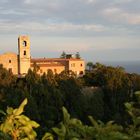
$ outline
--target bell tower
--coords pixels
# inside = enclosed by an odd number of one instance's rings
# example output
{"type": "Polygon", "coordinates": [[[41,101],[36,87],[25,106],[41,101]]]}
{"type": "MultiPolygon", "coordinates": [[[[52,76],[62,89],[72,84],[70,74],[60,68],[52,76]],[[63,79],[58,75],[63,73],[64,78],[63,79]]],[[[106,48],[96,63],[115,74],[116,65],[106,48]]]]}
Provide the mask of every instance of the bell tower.
{"type": "Polygon", "coordinates": [[[31,58],[30,53],[30,40],[28,36],[19,36],[18,41],[18,49],[19,61],[18,65],[19,63],[18,69],[19,67],[19,72],[18,73],[23,75],[26,74],[27,74],[28,70],[30,67],[30,56],[31,58]]]}

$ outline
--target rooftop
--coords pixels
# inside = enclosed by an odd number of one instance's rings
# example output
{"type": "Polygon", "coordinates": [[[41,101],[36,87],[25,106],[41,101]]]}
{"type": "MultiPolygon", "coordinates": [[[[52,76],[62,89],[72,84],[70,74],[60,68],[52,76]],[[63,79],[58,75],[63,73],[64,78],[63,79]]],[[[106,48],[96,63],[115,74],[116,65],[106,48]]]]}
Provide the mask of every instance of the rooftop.
{"type": "Polygon", "coordinates": [[[64,58],[31,58],[31,63],[38,62],[49,62],[62,61],[83,61],[83,59],[69,58],[70,59],[64,58]]]}

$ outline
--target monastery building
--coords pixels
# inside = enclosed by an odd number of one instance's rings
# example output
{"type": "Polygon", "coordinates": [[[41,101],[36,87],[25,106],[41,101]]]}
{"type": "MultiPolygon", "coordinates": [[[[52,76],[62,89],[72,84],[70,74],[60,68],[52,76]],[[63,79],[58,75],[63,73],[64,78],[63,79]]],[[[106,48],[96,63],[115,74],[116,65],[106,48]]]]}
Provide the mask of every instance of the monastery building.
{"type": "Polygon", "coordinates": [[[83,59],[77,58],[72,57],[72,55],[66,55],[66,58],[32,58],[30,54],[30,41],[29,36],[19,36],[18,41],[18,54],[9,52],[0,55],[0,64],[2,64],[4,68],[5,68],[11,72],[15,75],[26,75],[29,69],[33,69],[35,65],[38,66],[39,70],[38,69],[38,74],[42,75],[45,71],[46,74],[48,71],[48,70],[52,70],[54,74],[58,74],[65,70],[69,70],[74,72],[77,76],[83,75],[85,72],[85,63],[83,59]]]}

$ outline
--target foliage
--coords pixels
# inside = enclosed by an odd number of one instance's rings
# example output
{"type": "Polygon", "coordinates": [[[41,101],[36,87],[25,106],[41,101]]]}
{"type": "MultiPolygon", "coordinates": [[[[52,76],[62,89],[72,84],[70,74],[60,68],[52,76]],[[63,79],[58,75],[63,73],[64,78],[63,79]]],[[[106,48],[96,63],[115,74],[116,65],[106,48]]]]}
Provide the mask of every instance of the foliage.
{"type": "Polygon", "coordinates": [[[94,127],[93,126],[94,130],[94,134],[93,138],[99,140],[126,140],[128,139],[127,135],[122,133],[123,127],[116,124],[115,125],[113,121],[110,121],[106,123],[106,124],[100,121],[97,121],[92,118],[94,117],[89,116],[89,118],[91,122],[94,127]]]}
{"type": "MultiPolygon", "coordinates": [[[[24,77],[16,78],[8,71],[1,66],[0,69],[0,109],[5,111],[7,106],[13,106],[11,107],[16,108],[24,98],[28,98],[28,104],[24,110],[24,114],[32,120],[34,120],[40,124],[40,127],[36,129],[38,135],[37,135],[36,139],[41,139],[43,135],[47,132],[52,132],[51,128],[57,127],[57,123],[61,122],[64,124],[62,120],[63,118],[62,111],[61,113],[62,106],[65,106],[71,115],[70,120],[76,118],[81,121],[80,127],[84,129],[91,129],[89,130],[82,130],[74,125],[78,130],[77,132],[81,140],[83,138],[82,134],[85,134],[85,136],[89,136],[93,139],[97,139],[98,136],[95,134],[100,134],[104,135],[104,131],[106,132],[107,122],[111,120],[115,120],[112,125],[116,124],[124,126],[124,130],[116,130],[119,135],[123,132],[131,138],[133,138],[134,132],[139,133],[138,126],[137,124],[133,132],[132,127],[134,124],[133,120],[135,119],[128,114],[124,105],[125,102],[129,102],[132,106],[133,113],[136,118],[139,116],[139,102],[137,96],[134,92],[140,89],[140,75],[136,74],[130,74],[126,73],[124,69],[120,67],[112,67],[103,65],[99,63],[92,64],[90,72],[88,69],[83,77],[77,78],[72,71],[64,71],[60,74],[53,74],[50,70],[46,75],[45,73],[41,76],[37,74],[37,70],[29,70],[27,75],[24,77]],[[97,120],[101,120],[103,123],[97,122],[102,131],[95,131],[95,125],[91,126],[88,115],[92,116],[97,120]],[[87,88],[95,91],[89,92],[83,92],[87,88]],[[92,137],[90,133],[94,126],[94,133],[92,130],[92,137]],[[99,90],[93,90],[98,88],[99,90]]],[[[0,136],[4,137],[11,138],[11,136],[1,132],[0,136]]],[[[51,135],[47,133],[44,138],[51,139],[51,135]]],[[[0,113],[0,121],[3,122],[2,115],[0,113]]],[[[57,128],[61,129],[61,125],[57,128]]],[[[110,137],[111,133],[107,133],[110,137]]],[[[52,137],[56,138],[55,135],[52,137]]]]}
{"type": "Polygon", "coordinates": [[[93,62],[89,62],[85,65],[87,65],[89,71],[91,71],[93,68],[93,62]]]}
{"type": "Polygon", "coordinates": [[[88,131],[92,132],[95,130],[91,127],[89,127],[85,125],[83,125],[81,121],[75,118],[70,118],[70,114],[67,112],[66,108],[63,107],[62,109],[63,111],[63,120],[64,121],[60,122],[59,127],[55,127],[51,129],[57,134],[58,140],[79,140],[77,139],[85,140],[89,140],[92,138],[90,137],[92,136],[88,135],[88,131]]]}
{"type": "Polygon", "coordinates": [[[60,57],[61,58],[66,58],[66,54],[65,51],[63,51],[60,57]]]}
{"type": "Polygon", "coordinates": [[[128,76],[131,82],[131,87],[132,91],[135,91],[133,92],[138,91],[140,90],[140,75],[135,73],[131,73],[133,74],[128,74],[128,76]]]}
{"type": "Polygon", "coordinates": [[[132,121],[132,124],[129,125],[127,129],[128,133],[130,136],[131,137],[134,139],[140,139],[140,91],[136,91],[138,92],[135,92],[135,95],[137,99],[137,102],[129,102],[125,103],[125,106],[128,113],[131,117],[132,121]]]}
{"type": "Polygon", "coordinates": [[[35,61],[33,64],[33,72],[37,73],[40,69],[39,65],[35,64],[37,63],[35,61]]]}
{"type": "MultiPolygon", "coordinates": [[[[87,125],[83,124],[80,120],[76,118],[72,118],[65,107],[62,107],[63,116],[63,120],[57,126],[52,128],[52,133],[48,132],[46,132],[44,136],[40,139],[45,140],[52,140],[56,139],[61,140],[109,140],[135,140],[140,139],[140,107],[139,109],[140,101],[140,91],[136,92],[135,91],[136,101],[137,102],[133,102],[125,103],[126,109],[130,116],[132,120],[132,123],[127,125],[127,127],[123,128],[122,126],[117,124],[113,121],[108,121],[110,122],[105,123],[101,121],[97,121],[91,116],[89,116],[89,119],[92,125],[87,125]]],[[[10,107],[7,108],[7,114],[6,114],[2,111],[0,112],[4,115],[6,115],[6,118],[0,126],[0,139],[9,140],[34,140],[36,136],[36,132],[32,129],[40,126],[36,122],[32,121],[26,116],[22,114],[24,110],[24,108],[27,103],[27,99],[25,99],[18,108],[14,109],[10,107]]]]}
{"type": "MultiPolygon", "coordinates": [[[[102,90],[98,88],[92,88],[94,87],[88,88],[90,87],[82,89],[83,95],[84,93],[83,99],[84,97],[83,101],[84,99],[84,106],[83,104],[84,114],[85,114],[84,117],[82,120],[84,121],[86,117],[85,116],[94,116],[95,120],[96,119],[102,120],[105,112],[104,111],[104,95],[102,90]]],[[[86,119],[88,120],[88,118],[86,119]]]]}
{"type": "Polygon", "coordinates": [[[78,59],[82,58],[80,56],[80,53],[78,51],[75,55],[76,58],[78,59]]]}
{"type": "Polygon", "coordinates": [[[54,75],[52,70],[48,70],[48,72],[46,76],[46,79],[48,83],[46,83],[50,86],[57,86],[57,82],[55,78],[55,75],[54,75]]]}
{"type": "Polygon", "coordinates": [[[5,87],[9,86],[14,82],[15,82],[16,79],[14,75],[13,77],[13,74],[5,69],[4,67],[3,69],[3,65],[0,64],[0,89],[1,87],[5,87]]]}
{"type": "Polygon", "coordinates": [[[33,84],[37,84],[39,82],[40,78],[40,77],[36,72],[31,70],[32,69],[29,69],[27,75],[25,77],[27,84],[27,85],[31,87],[35,85],[33,84]]]}
{"type": "Polygon", "coordinates": [[[52,128],[52,129],[55,133],[57,136],[58,140],[93,140],[93,139],[98,140],[128,140],[128,136],[127,135],[122,133],[123,127],[113,123],[113,121],[111,121],[106,124],[102,123],[104,122],[94,120],[93,117],[89,116],[89,118],[93,126],[89,126],[85,125],[79,120],[75,118],[71,118],[69,113],[67,112],[66,108],[63,107],[63,121],[61,122],[60,123],[58,127],[52,128]]]}
{"type": "Polygon", "coordinates": [[[9,135],[1,131],[0,132],[0,139],[3,140],[12,140],[12,137],[9,135]]]}
{"type": "Polygon", "coordinates": [[[23,140],[21,139],[27,140],[25,139],[34,140],[37,135],[35,131],[32,129],[35,128],[39,127],[39,124],[34,121],[31,120],[26,116],[22,114],[24,110],[24,107],[27,103],[27,99],[25,99],[17,109],[14,109],[10,107],[8,107],[6,113],[7,111],[6,117],[4,121],[0,126],[0,129],[2,132],[11,136],[13,140],[19,140],[17,139],[23,140]]]}
{"type": "Polygon", "coordinates": [[[42,139],[43,140],[53,140],[53,135],[52,134],[47,132],[47,134],[46,132],[42,139]]]}
{"type": "Polygon", "coordinates": [[[64,71],[62,71],[58,76],[57,74],[57,78],[56,76],[57,80],[68,80],[73,78],[74,80],[76,77],[76,75],[73,71],[69,70],[70,71],[66,70],[64,71]]]}
{"type": "Polygon", "coordinates": [[[106,114],[105,112],[104,120],[107,121],[112,120],[112,119],[120,123],[123,123],[125,118],[122,118],[126,116],[125,115],[124,113],[125,111],[124,103],[130,100],[131,96],[131,81],[129,77],[122,67],[118,67],[114,68],[114,67],[102,65],[97,63],[98,64],[94,65],[94,69],[90,72],[87,72],[87,73],[84,77],[86,85],[89,86],[99,87],[102,88],[104,95],[104,103],[105,103],[104,107],[106,114]]]}

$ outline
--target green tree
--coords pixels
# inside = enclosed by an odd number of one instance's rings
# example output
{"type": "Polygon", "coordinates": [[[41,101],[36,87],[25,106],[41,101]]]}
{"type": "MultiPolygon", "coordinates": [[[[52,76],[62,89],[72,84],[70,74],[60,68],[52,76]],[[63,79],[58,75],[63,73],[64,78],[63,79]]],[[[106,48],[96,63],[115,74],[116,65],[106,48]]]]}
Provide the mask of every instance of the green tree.
{"type": "Polygon", "coordinates": [[[111,121],[105,124],[103,122],[94,120],[93,117],[89,116],[89,118],[93,126],[84,125],[80,120],[75,118],[71,118],[70,115],[66,109],[66,108],[63,107],[62,109],[63,111],[63,121],[61,121],[57,127],[52,128],[52,129],[57,136],[56,139],[61,140],[95,140],[129,140],[128,136],[126,134],[122,133],[123,127],[113,123],[113,121],[111,121]]]}
{"type": "Polygon", "coordinates": [[[104,103],[105,103],[104,107],[107,115],[103,116],[106,118],[104,118],[105,120],[112,119],[120,123],[122,123],[124,122],[123,117],[126,116],[122,113],[124,113],[124,103],[130,100],[131,90],[131,82],[127,74],[122,68],[118,67],[114,68],[115,67],[100,65],[102,66],[97,66],[95,70],[94,68],[94,71],[89,72],[84,76],[85,82],[86,80],[87,85],[101,87],[104,93],[104,103]]]}
{"type": "Polygon", "coordinates": [[[60,57],[61,58],[66,58],[66,54],[65,51],[63,51],[60,57]]]}
{"type": "Polygon", "coordinates": [[[78,51],[75,56],[77,58],[75,59],[80,59],[81,57],[80,58],[80,53],[78,51]]]}
{"type": "Polygon", "coordinates": [[[37,135],[35,131],[32,129],[35,128],[39,127],[39,124],[34,121],[31,120],[26,116],[22,114],[24,110],[24,107],[27,103],[27,99],[25,99],[21,104],[19,107],[19,108],[14,109],[10,107],[7,108],[7,112],[6,117],[3,123],[1,124],[0,125],[0,130],[5,133],[10,135],[11,136],[13,140],[17,140],[21,139],[19,140],[26,139],[33,140],[35,139],[37,135]]]}
{"type": "Polygon", "coordinates": [[[134,102],[129,102],[125,103],[126,110],[130,116],[132,121],[128,126],[126,129],[128,134],[129,134],[129,136],[132,140],[139,139],[140,139],[140,91],[136,91],[134,95],[136,96],[136,101],[134,102]]]}
{"type": "Polygon", "coordinates": [[[58,75],[56,75],[56,79],[59,81],[64,80],[75,79],[76,78],[76,74],[72,71],[71,70],[67,71],[69,70],[65,70],[63,71],[58,75]]]}
{"type": "Polygon", "coordinates": [[[37,73],[38,72],[40,68],[39,65],[35,64],[37,63],[35,61],[33,64],[33,72],[37,73]]]}
{"type": "Polygon", "coordinates": [[[132,92],[139,91],[140,89],[140,75],[135,73],[131,74],[128,74],[128,76],[131,82],[131,88],[132,92]]]}
{"type": "Polygon", "coordinates": [[[38,84],[40,80],[40,76],[34,71],[33,72],[30,68],[28,71],[28,72],[25,77],[27,84],[26,82],[27,86],[28,90],[29,88],[29,93],[33,93],[32,92],[36,84],[38,84]]]}
{"type": "Polygon", "coordinates": [[[16,77],[10,72],[8,71],[4,68],[2,67],[4,66],[0,64],[0,88],[4,87],[8,87],[9,86],[16,81],[16,77]]]}
{"type": "Polygon", "coordinates": [[[110,121],[106,123],[104,123],[101,121],[96,121],[93,117],[89,116],[89,118],[92,124],[94,129],[94,133],[92,139],[101,140],[129,140],[129,138],[126,133],[125,135],[123,132],[123,127],[120,125],[115,124],[113,121],[110,121]]]}
{"type": "Polygon", "coordinates": [[[57,135],[58,140],[79,140],[77,139],[86,140],[92,140],[91,136],[89,135],[87,131],[89,130],[89,131],[93,132],[94,130],[94,129],[87,126],[84,126],[81,121],[75,118],[71,118],[69,113],[67,112],[66,108],[63,107],[62,109],[63,111],[63,121],[59,123],[59,126],[57,127],[52,128],[52,129],[57,135]]]}
{"type": "Polygon", "coordinates": [[[93,63],[92,62],[88,62],[87,65],[89,71],[91,71],[93,68],[93,63]]]}
{"type": "Polygon", "coordinates": [[[102,90],[98,88],[95,88],[95,89],[91,87],[90,89],[90,87],[88,88],[83,89],[84,107],[83,105],[84,113],[85,115],[84,114],[84,119],[81,120],[84,121],[88,122],[88,117],[86,121],[86,118],[85,116],[90,116],[88,115],[93,116],[94,116],[95,120],[96,119],[102,120],[104,116],[104,95],[102,90]]]}
{"type": "Polygon", "coordinates": [[[50,69],[49,69],[46,76],[47,81],[49,86],[57,86],[57,82],[55,78],[55,75],[54,75],[52,70],[50,69]]]}

